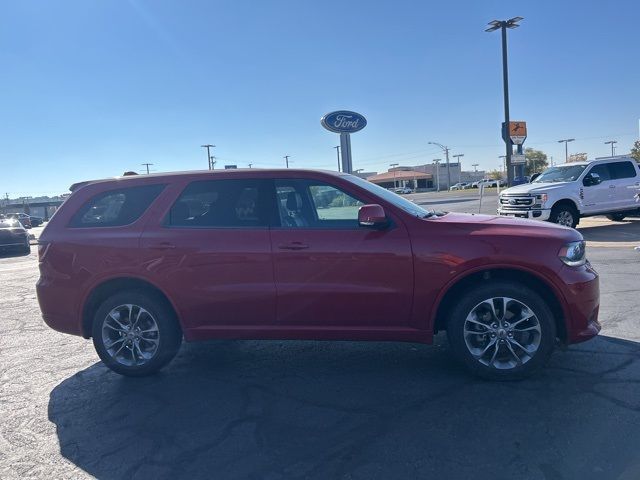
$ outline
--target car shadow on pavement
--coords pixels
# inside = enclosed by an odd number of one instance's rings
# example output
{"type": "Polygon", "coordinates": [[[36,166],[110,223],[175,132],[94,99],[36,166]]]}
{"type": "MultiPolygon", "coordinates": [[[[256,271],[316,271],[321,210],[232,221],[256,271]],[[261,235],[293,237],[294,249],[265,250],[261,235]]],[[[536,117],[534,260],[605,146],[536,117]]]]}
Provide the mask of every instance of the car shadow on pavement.
{"type": "Polygon", "coordinates": [[[640,219],[633,219],[626,219],[620,222],[606,221],[606,223],[586,226],[578,226],[578,229],[586,241],[618,243],[621,242],[640,242],[640,219]]]}
{"type": "Polygon", "coordinates": [[[143,478],[221,478],[228,479],[333,478],[562,479],[640,478],[640,344],[603,336],[554,354],[548,367],[531,379],[505,384],[472,379],[452,361],[441,334],[433,347],[397,343],[224,341],[184,345],[174,363],[154,377],[134,379],[117,376],[99,362],[60,383],[50,394],[48,417],[55,424],[62,456],[98,479],[143,478]]]}

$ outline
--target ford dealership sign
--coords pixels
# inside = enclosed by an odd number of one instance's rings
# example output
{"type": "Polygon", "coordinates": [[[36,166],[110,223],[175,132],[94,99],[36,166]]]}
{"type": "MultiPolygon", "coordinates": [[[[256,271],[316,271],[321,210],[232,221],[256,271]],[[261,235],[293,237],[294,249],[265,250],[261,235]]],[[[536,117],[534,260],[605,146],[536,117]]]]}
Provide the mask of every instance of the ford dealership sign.
{"type": "Polygon", "coordinates": [[[349,111],[336,111],[324,115],[321,119],[321,123],[324,128],[335,133],[353,133],[362,130],[367,124],[365,117],[355,112],[349,111]]]}

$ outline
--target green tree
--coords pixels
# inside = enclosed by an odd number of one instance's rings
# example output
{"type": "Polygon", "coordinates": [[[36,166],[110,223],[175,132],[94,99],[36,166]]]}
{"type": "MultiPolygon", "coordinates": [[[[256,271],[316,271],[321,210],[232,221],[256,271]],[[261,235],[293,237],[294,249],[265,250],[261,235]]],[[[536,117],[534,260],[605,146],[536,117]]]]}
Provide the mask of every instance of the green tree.
{"type": "Polygon", "coordinates": [[[631,156],[638,162],[640,162],[640,140],[636,140],[638,141],[635,141],[631,149],[631,156]]]}
{"type": "Polygon", "coordinates": [[[548,165],[547,155],[542,151],[531,148],[525,148],[525,175],[533,175],[531,174],[542,172],[548,165]]]}
{"type": "Polygon", "coordinates": [[[495,180],[502,179],[502,172],[498,170],[492,170],[488,172],[487,173],[487,177],[490,179],[495,180]]]}

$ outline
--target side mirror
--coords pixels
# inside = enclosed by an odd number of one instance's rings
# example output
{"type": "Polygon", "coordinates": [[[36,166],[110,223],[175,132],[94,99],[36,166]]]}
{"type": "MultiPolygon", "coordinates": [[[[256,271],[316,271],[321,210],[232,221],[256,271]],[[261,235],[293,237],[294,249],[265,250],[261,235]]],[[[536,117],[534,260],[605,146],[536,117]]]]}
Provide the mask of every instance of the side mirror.
{"type": "Polygon", "coordinates": [[[388,222],[383,207],[377,204],[367,204],[359,208],[358,215],[358,222],[360,226],[371,228],[383,228],[387,226],[388,222]]]}
{"type": "Polygon", "coordinates": [[[584,177],[583,181],[583,185],[586,186],[592,186],[597,185],[601,183],[601,179],[599,175],[597,173],[591,172],[584,177]]]}
{"type": "Polygon", "coordinates": [[[529,183],[533,182],[536,178],[540,176],[540,173],[534,173],[530,178],[529,183]]]}

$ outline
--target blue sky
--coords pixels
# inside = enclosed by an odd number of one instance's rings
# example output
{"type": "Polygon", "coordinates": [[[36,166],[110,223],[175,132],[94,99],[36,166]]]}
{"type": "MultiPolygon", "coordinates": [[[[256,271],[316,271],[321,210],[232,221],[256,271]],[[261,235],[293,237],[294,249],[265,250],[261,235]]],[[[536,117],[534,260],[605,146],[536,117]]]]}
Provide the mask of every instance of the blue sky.
{"type": "Polygon", "coordinates": [[[336,135],[324,130],[318,121],[323,114],[336,109],[356,110],[368,118],[367,128],[351,136],[355,168],[385,172],[390,162],[414,166],[442,156],[429,140],[449,145],[454,153],[464,153],[463,166],[478,163],[481,168],[496,169],[505,150],[498,131],[503,114],[499,32],[484,33],[485,23],[495,18],[525,17],[520,28],[509,32],[511,118],[528,121],[529,137],[525,145],[543,150],[557,161],[564,159],[564,148],[556,140],[573,136],[570,152],[587,152],[591,158],[609,153],[605,140],[616,139],[622,154],[638,136],[640,70],[637,26],[640,4],[633,0],[610,2],[562,1],[511,2],[499,1],[395,1],[91,0],[0,1],[0,117],[1,192],[16,196],[61,193],[78,180],[119,175],[126,170],[143,170],[141,163],[151,162],[158,171],[206,168],[206,155],[199,145],[213,142],[219,165],[281,167],[289,154],[294,167],[335,168],[336,135]]]}

